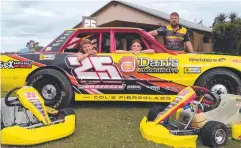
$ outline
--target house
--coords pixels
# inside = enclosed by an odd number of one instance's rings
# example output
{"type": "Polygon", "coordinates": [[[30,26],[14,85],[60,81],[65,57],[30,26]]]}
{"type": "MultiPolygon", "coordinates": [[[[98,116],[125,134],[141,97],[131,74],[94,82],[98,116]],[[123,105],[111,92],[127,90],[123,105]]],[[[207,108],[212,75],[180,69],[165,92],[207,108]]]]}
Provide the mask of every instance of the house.
{"type": "MultiPolygon", "coordinates": [[[[92,17],[96,18],[96,22],[98,27],[135,27],[144,29],[148,31],[156,29],[163,25],[169,25],[169,20],[170,14],[165,13],[160,11],[137,5],[128,2],[122,1],[111,1],[92,14],[88,17],[92,17]]],[[[208,28],[181,18],[180,19],[180,24],[189,29],[190,38],[195,51],[201,51],[208,52],[213,50],[213,45],[210,41],[209,36],[211,32],[211,28],[208,28]]],[[[76,28],[83,27],[84,24],[83,21],[73,27],[76,28]]],[[[160,42],[163,43],[163,37],[159,36],[155,38],[160,42]]]]}

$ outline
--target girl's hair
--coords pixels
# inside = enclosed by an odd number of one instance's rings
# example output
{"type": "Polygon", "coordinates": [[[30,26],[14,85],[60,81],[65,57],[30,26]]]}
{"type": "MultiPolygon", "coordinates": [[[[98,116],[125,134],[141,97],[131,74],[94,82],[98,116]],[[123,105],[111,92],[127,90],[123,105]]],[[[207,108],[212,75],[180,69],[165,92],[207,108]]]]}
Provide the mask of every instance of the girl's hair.
{"type": "Polygon", "coordinates": [[[142,45],[141,41],[137,39],[133,40],[131,45],[132,45],[136,42],[140,44],[141,45],[142,45]]]}

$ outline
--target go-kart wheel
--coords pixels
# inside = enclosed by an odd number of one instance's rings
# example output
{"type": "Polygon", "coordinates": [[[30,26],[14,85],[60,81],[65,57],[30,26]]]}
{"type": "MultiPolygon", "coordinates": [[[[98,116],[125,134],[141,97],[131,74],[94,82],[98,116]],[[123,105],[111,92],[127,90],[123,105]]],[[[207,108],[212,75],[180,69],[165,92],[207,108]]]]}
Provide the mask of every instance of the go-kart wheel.
{"type": "Polygon", "coordinates": [[[157,117],[158,113],[162,112],[166,107],[162,106],[154,106],[149,110],[147,118],[148,121],[154,121],[157,117]]]}
{"type": "Polygon", "coordinates": [[[58,119],[64,119],[65,116],[71,115],[75,115],[75,113],[73,109],[71,108],[66,108],[59,110],[57,117],[58,115],[58,119]]]}
{"type": "Polygon", "coordinates": [[[204,145],[210,147],[219,147],[226,144],[228,138],[227,133],[227,127],[223,123],[215,121],[208,121],[201,130],[200,133],[201,139],[204,145]]]}
{"type": "Polygon", "coordinates": [[[49,106],[55,109],[59,109],[67,107],[70,103],[73,97],[73,91],[72,86],[68,79],[64,74],[57,70],[51,69],[44,69],[39,71],[38,71],[31,76],[28,80],[27,85],[29,85],[33,87],[38,90],[38,91],[43,98],[46,106],[49,106]]]}
{"type": "Polygon", "coordinates": [[[218,94],[232,94],[241,95],[241,81],[239,77],[233,72],[229,70],[223,69],[213,69],[215,70],[211,70],[205,73],[200,77],[195,85],[204,87],[212,91],[212,92],[216,92],[218,94]]]}
{"type": "Polygon", "coordinates": [[[3,122],[1,122],[1,130],[5,128],[5,126],[3,122]]]}

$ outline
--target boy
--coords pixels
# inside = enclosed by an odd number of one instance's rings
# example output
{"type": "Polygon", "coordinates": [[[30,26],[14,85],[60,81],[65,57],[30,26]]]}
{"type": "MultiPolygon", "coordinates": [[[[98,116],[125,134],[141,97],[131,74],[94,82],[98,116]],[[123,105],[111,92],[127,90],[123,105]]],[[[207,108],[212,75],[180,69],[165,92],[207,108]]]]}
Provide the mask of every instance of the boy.
{"type": "Polygon", "coordinates": [[[80,61],[89,56],[90,55],[95,55],[97,52],[94,48],[89,39],[83,39],[81,42],[80,48],[81,47],[82,49],[82,50],[80,49],[80,53],[77,53],[77,57],[79,61],[80,61]]]}

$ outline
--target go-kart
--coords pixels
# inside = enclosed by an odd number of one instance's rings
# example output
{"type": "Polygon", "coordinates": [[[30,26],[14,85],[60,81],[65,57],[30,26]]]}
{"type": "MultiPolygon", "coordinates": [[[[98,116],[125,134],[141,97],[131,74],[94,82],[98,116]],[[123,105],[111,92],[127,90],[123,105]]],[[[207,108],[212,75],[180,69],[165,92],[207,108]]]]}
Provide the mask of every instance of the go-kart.
{"type": "Polygon", "coordinates": [[[143,118],[140,124],[140,130],[143,137],[148,140],[157,143],[175,147],[196,147],[196,142],[198,137],[202,142],[205,146],[212,147],[218,147],[226,144],[228,138],[228,134],[229,128],[232,133],[232,137],[235,139],[240,140],[241,136],[241,96],[237,95],[225,94],[218,95],[213,93],[206,89],[201,87],[192,86],[184,89],[177,95],[175,100],[169,104],[166,108],[162,106],[155,106],[150,109],[148,113],[148,116],[143,118]]]}
{"type": "Polygon", "coordinates": [[[75,123],[76,117],[74,111],[70,108],[66,108],[58,111],[44,105],[44,100],[40,95],[37,90],[36,91],[33,87],[26,86],[20,87],[12,89],[5,97],[5,102],[7,109],[14,108],[13,116],[15,120],[9,124],[5,122],[9,116],[5,115],[3,107],[1,109],[2,116],[1,119],[1,144],[10,145],[32,145],[44,143],[50,141],[56,140],[71,135],[75,130],[75,123]],[[25,122],[17,122],[16,119],[17,118],[16,113],[20,113],[19,112],[23,113],[26,119],[25,122]],[[17,90],[17,97],[10,97],[11,94],[17,90]]]}

